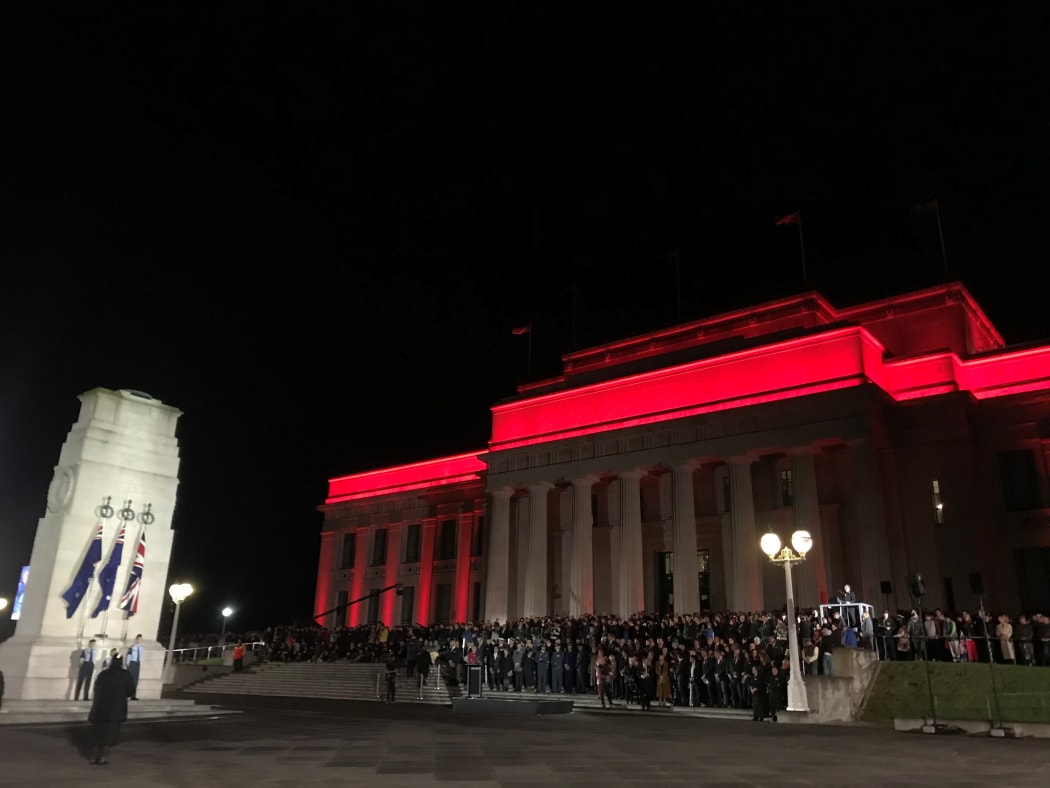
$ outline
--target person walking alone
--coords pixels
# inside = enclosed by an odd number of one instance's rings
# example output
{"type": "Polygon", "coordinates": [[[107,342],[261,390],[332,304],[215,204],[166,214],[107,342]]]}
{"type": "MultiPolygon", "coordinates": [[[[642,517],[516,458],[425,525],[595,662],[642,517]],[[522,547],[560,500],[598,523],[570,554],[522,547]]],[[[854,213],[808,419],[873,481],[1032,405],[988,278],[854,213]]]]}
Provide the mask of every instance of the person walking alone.
{"type": "Polygon", "coordinates": [[[88,719],[92,729],[92,756],[89,762],[93,765],[108,765],[107,755],[109,750],[118,743],[120,726],[127,718],[128,700],[135,692],[133,679],[124,668],[122,659],[118,655],[110,661],[109,666],[99,674],[95,684],[94,699],[88,719]]]}

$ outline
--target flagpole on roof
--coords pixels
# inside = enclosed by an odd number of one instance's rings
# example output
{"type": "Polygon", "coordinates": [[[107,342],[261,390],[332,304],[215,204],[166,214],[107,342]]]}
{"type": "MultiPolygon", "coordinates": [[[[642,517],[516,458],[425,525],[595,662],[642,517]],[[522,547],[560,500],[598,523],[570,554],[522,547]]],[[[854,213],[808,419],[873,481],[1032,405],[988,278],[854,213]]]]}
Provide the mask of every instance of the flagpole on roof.
{"type": "Polygon", "coordinates": [[[803,279],[803,286],[808,282],[807,268],[804,244],[804,240],[800,208],[793,213],[780,217],[775,218],[775,225],[780,226],[797,225],[799,233],[801,258],[803,279]]]}
{"type": "Polygon", "coordinates": [[[681,298],[680,275],[680,256],[679,251],[676,247],[671,254],[671,259],[674,265],[676,293],[677,320],[681,323],[681,298]]]}
{"type": "Polygon", "coordinates": [[[939,237],[942,254],[942,261],[946,277],[949,272],[947,261],[945,246],[939,208],[939,198],[934,198],[933,204],[937,222],[939,237]]]}
{"type": "Polygon", "coordinates": [[[798,212],[798,225],[800,241],[800,247],[803,278],[803,285],[805,286],[808,282],[807,268],[804,244],[803,230],[801,218],[801,209],[798,212]]]}
{"type": "Polygon", "coordinates": [[[532,341],[532,321],[523,326],[512,328],[512,335],[517,336],[526,335],[528,336],[527,365],[527,376],[531,377],[532,342],[532,341]]]}

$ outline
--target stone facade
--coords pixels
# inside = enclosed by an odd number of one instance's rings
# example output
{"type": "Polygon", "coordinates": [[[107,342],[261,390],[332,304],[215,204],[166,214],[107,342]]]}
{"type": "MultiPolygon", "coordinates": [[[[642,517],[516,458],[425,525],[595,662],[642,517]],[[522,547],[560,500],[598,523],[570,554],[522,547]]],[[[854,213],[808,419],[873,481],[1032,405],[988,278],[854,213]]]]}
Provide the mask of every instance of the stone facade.
{"type": "Polygon", "coordinates": [[[0,646],[0,666],[5,676],[7,697],[31,700],[73,698],[79,652],[94,637],[100,650],[126,649],[141,632],[144,650],[138,693],[144,699],[160,698],[165,649],[156,641],[162,608],[167,598],[166,582],[173,537],[172,522],[178,483],[179,453],[175,429],[181,412],[142,393],[98,388],[80,395],[81,412],[62,447],[47,500],[46,512],[38,524],[31,557],[31,573],[15,635],[0,646]],[[109,610],[91,618],[100,596],[97,579],[70,618],[62,593],[70,586],[100,520],[103,524],[102,561],[95,568],[96,577],[107,559],[119,529],[119,516],[100,517],[100,509],[109,498],[115,511],[129,500],[136,516],[128,521],[121,561],[109,610]],[[117,608],[136,554],[139,536],[144,530],[148,535],[137,613],[131,618],[117,608]],[[148,503],[151,516],[143,518],[148,503]]]}
{"type": "Polygon", "coordinates": [[[818,605],[849,582],[864,602],[909,608],[908,575],[924,575],[927,607],[977,608],[973,582],[978,574],[991,608],[1015,611],[1050,607],[1047,449],[1050,432],[1050,346],[1009,348],[963,286],[953,284],[840,310],[813,293],[567,355],[562,376],[520,387],[519,396],[493,407],[493,435],[487,451],[333,479],[326,503],[316,613],[399,582],[412,589],[413,612],[401,611],[408,595],[351,607],[347,621],[491,620],[564,613],[772,609],[785,603],[783,578],[758,549],[761,533],[810,530],[815,546],[795,578],[799,605],[818,605]],[[449,565],[432,554],[436,528],[450,518],[456,522],[456,561],[449,565]],[[419,561],[406,561],[404,543],[408,531],[422,534],[419,561]],[[386,544],[385,563],[373,566],[376,539],[386,544]]]}

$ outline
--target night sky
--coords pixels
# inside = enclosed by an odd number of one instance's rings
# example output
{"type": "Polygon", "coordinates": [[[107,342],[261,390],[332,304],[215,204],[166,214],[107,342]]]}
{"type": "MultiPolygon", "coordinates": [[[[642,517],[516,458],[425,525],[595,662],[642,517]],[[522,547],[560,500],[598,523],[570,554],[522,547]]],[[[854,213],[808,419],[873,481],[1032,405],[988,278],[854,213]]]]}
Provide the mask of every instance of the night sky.
{"type": "Polygon", "coordinates": [[[950,276],[965,281],[1010,343],[1045,338],[1050,166],[1049,19],[945,4],[651,3],[521,3],[305,3],[214,7],[147,3],[5,9],[5,147],[0,225],[0,595],[13,596],[19,566],[27,562],[59,448],[78,412],[77,394],[97,386],[141,389],[185,412],[180,424],[182,462],[171,578],[195,583],[180,629],[217,631],[224,603],[239,610],[232,629],[310,618],[323,502],[328,477],[486,446],[491,407],[527,378],[527,339],[510,335],[512,326],[533,322],[532,378],[557,373],[564,352],[812,288],[841,306],[945,280],[935,217],[911,213],[914,204],[939,198],[950,276]],[[810,282],[803,284],[796,227],[774,227],[774,216],[801,209],[810,282]],[[574,339],[571,287],[577,294],[574,339]]]}

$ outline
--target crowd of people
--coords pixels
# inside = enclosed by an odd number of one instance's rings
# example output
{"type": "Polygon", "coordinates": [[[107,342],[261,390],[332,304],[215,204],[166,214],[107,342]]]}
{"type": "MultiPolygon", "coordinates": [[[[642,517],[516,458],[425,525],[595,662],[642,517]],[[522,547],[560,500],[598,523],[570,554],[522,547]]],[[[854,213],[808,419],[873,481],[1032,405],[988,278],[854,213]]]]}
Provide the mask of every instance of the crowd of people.
{"type": "MultiPolygon", "coordinates": [[[[501,623],[389,627],[380,622],[354,627],[280,626],[261,632],[261,659],[286,662],[343,660],[394,664],[409,676],[428,673],[437,664],[446,680],[463,682],[467,665],[479,664],[489,691],[598,695],[602,705],[635,704],[646,710],[655,705],[751,709],[754,719],[773,719],[784,705],[789,672],[787,615],[782,612],[727,613],[668,616],[641,613],[627,618],[604,616],[527,618],[501,623]]],[[[941,611],[886,613],[875,622],[865,613],[853,617],[836,610],[823,617],[817,610],[801,612],[797,622],[802,670],[809,675],[831,675],[835,648],[868,648],[884,659],[927,659],[989,661],[1050,666],[1050,620],[1045,616],[1020,617],[1016,626],[1005,614],[995,624],[987,614],[948,616],[941,611]]]]}
{"type": "Polygon", "coordinates": [[[940,609],[922,612],[913,610],[893,616],[887,611],[870,627],[880,658],[893,660],[972,661],[1025,665],[1050,666],[1050,617],[1040,613],[1019,616],[1015,622],[1010,615],[1003,613],[994,618],[982,610],[972,615],[967,610],[953,616],[940,609]]]}

